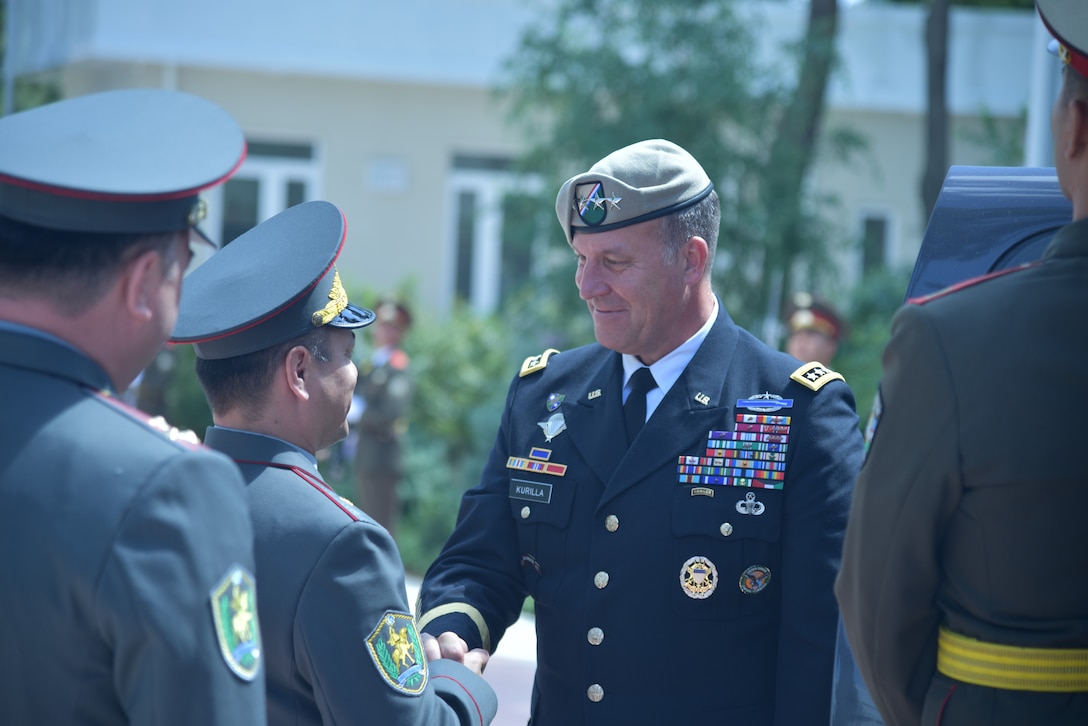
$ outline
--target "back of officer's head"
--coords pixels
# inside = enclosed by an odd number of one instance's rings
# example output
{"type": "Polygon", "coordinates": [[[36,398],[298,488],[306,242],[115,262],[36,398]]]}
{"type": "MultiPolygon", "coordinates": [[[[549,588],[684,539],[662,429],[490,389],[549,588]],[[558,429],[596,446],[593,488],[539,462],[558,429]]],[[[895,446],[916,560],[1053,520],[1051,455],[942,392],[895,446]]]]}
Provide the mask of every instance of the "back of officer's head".
{"type": "Polygon", "coordinates": [[[302,347],[318,361],[329,361],[329,328],[321,327],[268,348],[232,357],[211,359],[197,357],[195,368],[197,376],[213,413],[217,417],[232,413],[249,422],[256,421],[266,414],[273,400],[272,391],[277,375],[282,374],[288,353],[296,347],[302,347]]]}
{"type": "Polygon", "coordinates": [[[34,297],[51,300],[59,310],[74,313],[96,302],[115,280],[125,263],[148,251],[153,251],[161,256],[164,269],[171,270],[171,274],[181,274],[178,256],[177,235],[182,232],[153,234],[137,233],[101,233],[58,230],[28,224],[0,215],[0,296],[17,298],[34,297]]]}

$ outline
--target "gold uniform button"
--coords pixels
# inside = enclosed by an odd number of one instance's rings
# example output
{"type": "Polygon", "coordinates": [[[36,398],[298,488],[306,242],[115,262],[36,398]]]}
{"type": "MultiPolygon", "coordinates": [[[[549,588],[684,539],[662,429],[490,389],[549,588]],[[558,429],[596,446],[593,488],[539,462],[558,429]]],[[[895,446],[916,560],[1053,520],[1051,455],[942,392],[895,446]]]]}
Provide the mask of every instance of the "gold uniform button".
{"type": "Polygon", "coordinates": [[[588,642],[593,646],[599,645],[603,642],[604,636],[603,630],[597,627],[593,627],[588,631],[587,636],[588,642]]]}
{"type": "Polygon", "coordinates": [[[720,527],[720,531],[722,535],[726,537],[730,536],[733,532],[733,526],[728,522],[724,522],[720,527]]]}
{"type": "Polygon", "coordinates": [[[605,520],[605,526],[608,532],[614,532],[618,530],[619,524],[619,520],[617,516],[613,515],[608,515],[605,520]]]}
{"type": "Polygon", "coordinates": [[[523,520],[529,518],[531,511],[529,506],[525,506],[520,510],[520,515],[523,520]]]}
{"type": "Polygon", "coordinates": [[[602,686],[598,684],[592,684],[587,690],[587,695],[590,701],[595,702],[600,702],[604,697],[604,690],[602,686]]]}
{"type": "Polygon", "coordinates": [[[608,584],[609,580],[609,576],[607,572],[601,571],[594,576],[594,582],[595,586],[599,589],[604,589],[608,584]]]}

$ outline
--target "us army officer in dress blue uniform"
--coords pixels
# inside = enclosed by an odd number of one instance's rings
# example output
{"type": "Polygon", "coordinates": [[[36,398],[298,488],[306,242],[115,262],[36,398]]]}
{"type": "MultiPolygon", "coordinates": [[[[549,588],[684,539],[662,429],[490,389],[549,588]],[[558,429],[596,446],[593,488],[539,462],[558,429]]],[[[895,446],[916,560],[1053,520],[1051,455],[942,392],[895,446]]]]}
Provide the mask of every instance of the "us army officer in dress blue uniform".
{"type": "Polygon", "coordinates": [[[240,474],[225,456],[185,442],[179,432],[122,404],[117,397],[157,353],[174,325],[184,270],[190,261],[190,229],[205,213],[198,192],[228,178],[246,153],[242,130],[222,109],[191,95],[157,90],[126,90],[79,97],[0,119],[0,378],[3,382],[0,431],[0,724],[255,724],[264,722],[263,672],[255,607],[253,536],[240,474]]]}
{"type": "Polygon", "coordinates": [[[828,723],[837,611],[832,592],[853,478],[860,462],[861,440],[851,392],[839,375],[817,363],[804,364],[765,345],[735,325],[712,290],[711,276],[720,212],[711,181],[695,159],[670,141],[650,140],[620,149],[568,181],[559,192],[555,211],[577,259],[576,283],[593,319],[597,345],[531,357],[512,381],[497,437],[479,485],[465,494],[455,531],[424,579],[419,624],[426,633],[454,632],[467,646],[494,649],[529,595],[534,598],[538,648],[532,710],[533,726],[588,724],[724,723],[802,725],[828,723]],[[640,395],[626,390],[633,379],[646,381],[645,409],[637,410],[640,395]]]}
{"type": "Polygon", "coordinates": [[[350,304],[335,264],[344,242],[347,227],[340,209],[326,202],[310,202],[288,209],[239,237],[188,277],[174,341],[195,343],[197,373],[212,408],[215,425],[208,429],[205,443],[230,455],[242,468],[255,529],[257,572],[262,582],[259,604],[267,666],[268,720],[273,725],[376,723],[386,725],[487,724],[498,709],[494,692],[478,675],[487,659],[486,651],[468,655],[473,668],[448,660],[428,664],[407,603],[403,566],[391,535],[375,521],[334,492],[318,471],[315,453],[344,438],[357,371],[352,359],[355,330],[373,322],[373,312],[350,304]]]}
{"type": "Polygon", "coordinates": [[[907,305],[894,318],[878,398],[872,415],[870,450],[858,481],[845,543],[843,568],[836,587],[846,629],[859,667],[888,725],[1088,724],[1088,532],[1083,519],[1088,506],[1082,413],[1088,406],[1084,360],[1088,351],[1088,5],[1066,0],[1038,0],[1040,16],[1061,45],[1064,79],[1050,117],[1058,181],[1072,203],[1074,222],[1057,232],[1038,263],[970,281],[907,305]]]}

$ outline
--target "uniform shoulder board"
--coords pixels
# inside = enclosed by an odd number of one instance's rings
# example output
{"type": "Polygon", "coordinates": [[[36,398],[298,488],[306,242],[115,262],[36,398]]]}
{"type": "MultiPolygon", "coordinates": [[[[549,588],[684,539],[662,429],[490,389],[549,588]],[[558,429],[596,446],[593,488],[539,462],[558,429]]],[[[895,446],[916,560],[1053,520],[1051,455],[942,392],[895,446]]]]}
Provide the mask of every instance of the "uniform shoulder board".
{"type": "Polygon", "coordinates": [[[830,369],[818,362],[808,362],[797,369],[790,375],[791,379],[814,391],[820,390],[823,386],[832,381],[837,380],[846,381],[841,374],[830,369]]]}
{"type": "Polygon", "coordinates": [[[519,372],[519,377],[524,377],[533,373],[537,372],[546,368],[550,357],[554,354],[560,354],[559,350],[553,348],[549,348],[539,355],[527,357],[524,361],[519,372]]]}

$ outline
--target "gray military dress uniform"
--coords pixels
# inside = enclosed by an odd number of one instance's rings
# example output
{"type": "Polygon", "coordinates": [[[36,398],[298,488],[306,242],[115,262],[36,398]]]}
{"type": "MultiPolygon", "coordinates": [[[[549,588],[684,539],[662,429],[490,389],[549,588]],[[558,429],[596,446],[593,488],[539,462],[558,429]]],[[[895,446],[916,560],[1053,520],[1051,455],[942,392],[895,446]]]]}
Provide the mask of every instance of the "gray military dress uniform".
{"type": "Polygon", "coordinates": [[[0,552],[0,695],[0,724],[209,724],[248,723],[264,710],[256,620],[236,634],[230,615],[253,615],[253,536],[240,475],[225,456],[178,440],[177,432],[155,424],[108,393],[109,381],[101,367],[58,339],[0,323],[0,376],[6,385],[0,414],[0,552]],[[240,584],[246,604],[232,609],[233,584],[240,584]],[[217,627],[219,612],[228,612],[227,624],[217,627]]]}

